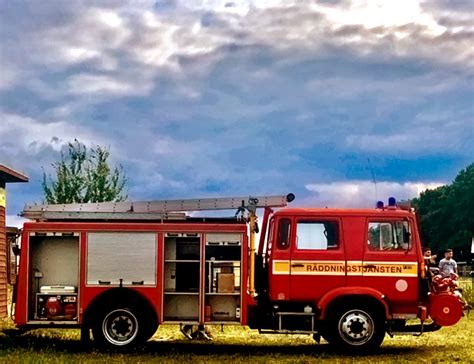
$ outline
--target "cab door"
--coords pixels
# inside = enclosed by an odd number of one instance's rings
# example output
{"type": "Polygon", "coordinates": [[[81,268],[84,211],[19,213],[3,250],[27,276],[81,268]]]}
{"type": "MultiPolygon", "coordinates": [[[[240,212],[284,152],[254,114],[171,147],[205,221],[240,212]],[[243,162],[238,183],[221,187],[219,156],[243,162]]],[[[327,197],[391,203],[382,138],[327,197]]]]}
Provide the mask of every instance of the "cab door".
{"type": "Polygon", "coordinates": [[[290,276],[290,300],[295,301],[316,301],[330,290],[346,285],[346,265],[341,221],[337,218],[325,218],[308,216],[295,218],[291,247],[290,276]]]}
{"type": "Polygon", "coordinates": [[[414,221],[407,218],[367,218],[367,241],[364,251],[362,266],[362,278],[364,286],[376,289],[385,295],[394,312],[405,313],[416,313],[419,299],[418,262],[413,233],[414,221]]]}
{"type": "Polygon", "coordinates": [[[268,262],[269,268],[269,296],[272,301],[284,301],[290,299],[290,250],[291,238],[293,230],[293,219],[289,217],[280,217],[271,222],[271,232],[269,235],[269,239],[267,242],[267,256],[271,257],[268,262]]]}

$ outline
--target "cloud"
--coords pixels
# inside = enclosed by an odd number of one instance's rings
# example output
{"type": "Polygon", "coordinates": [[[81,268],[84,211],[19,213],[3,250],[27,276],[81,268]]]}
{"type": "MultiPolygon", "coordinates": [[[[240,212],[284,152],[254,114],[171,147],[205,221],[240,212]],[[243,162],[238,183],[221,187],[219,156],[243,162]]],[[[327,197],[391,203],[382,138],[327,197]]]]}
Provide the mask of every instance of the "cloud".
{"type": "Polygon", "coordinates": [[[56,159],[57,155],[64,145],[72,141],[76,138],[87,145],[93,144],[107,145],[106,138],[102,138],[86,128],[69,123],[66,121],[41,121],[20,115],[0,112],[0,119],[2,122],[0,125],[0,139],[2,142],[0,145],[0,153],[3,157],[0,163],[4,163],[24,170],[37,169],[44,163],[49,165],[52,161],[56,159]]]}
{"type": "Polygon", "coordinates": [[[6,64],[2,64],[2,70],[0,73],[0,90],[5,89],[7,89],[12,86],[17,75],[15,73],[15,69],[14,71],[13,67],[9,66],[6,64]]]}
{"type": "Polygon", "coordinates": [[[383,200],[386,204],[389,197],[394,196],[398,201],[411,199],[419,196],[420,193],[427,189],[433,189],[445,184],[440,182],[406,182],[402,183],[383,181],[377,182],[376,185],[371,181],[356,180],[358,181],[339,181],[328,183],[318,183],[308,184],[304,187],[311,193],[303,202],[304,205],[316,207],[374,207],[377,200],[383,200]]]}
{"type": "MultiPolygon", "coordinates": [[[[459,23],[453,24],[446,21],[439,23],[446,18],[455,19],[450,13],[435,7],[427,8],[416,2],[393,3],[382,1],[377,2],[355,1],[336,4],[299,3],[286,1],[258,2],[235,2],[234,7],[225,7],[224,2],[199,2],[185,3],[188,7],[197,12],[201,11],[212,12],[216,18],[227,23],[230,30],[236,34],[245,35],[241,38],[247,45],[251,42],[266,45],[281,49],[305,49],[312,54],[326,55],[328,50],[327,45],[345,47],[357,54],[366,55],[426,58],[436,62],[445,62],[449,64],[466,62],[473,51],[468,45],[472,28],[465,23],[460,27],[459,23]]],[[[222,33],[227,31],[220,27],[222,33]]]]}
{"type": "Polygon", "coordinates": [[[69,92],[76,95],[92,95],[97,96],[106,95],[110,96],[117,95],[135,95],[146,94],[151,86],[144,83],[139,87],[132,83],[115,79],[115,78],[102,75],[86,74],[78,74],[69,78],[67,82],[69,88],[69,92]]]}
{"type": "MultiPolygon", "coordinates": [[[[52,72],[78,65],[85,65],[97,71],[113,72],[102,76],[122,78],[123,73],[128,74],[130,66],[138,75],[140,67],[146,75],[161,75],[171,72],[188,74],[187,70],[181,67],[178,61],[180,57],[192,57],[196,60],[228,46],[248,46],[257,45],[285,52],[297,52],[319,58],[334,54],[334,50],[341,49],[358,56],[384,58],[394,57],[424,59],[436,63],[443,63],[458,67],[468,67],[474,52],[470,46],[472,29],[467,22],[454,23],[450,14],[435,7],[426,8],[415,2],[394,5],[386,2],[374,4],[364,2],[342,3],[337,6],[282,1],[260,2],[226,2],[192,2],[176,3],[179,10],[172,13],[157,11],[151,2],[106,4],[86,7],[83,3],[60,4],[30,4],[29,11],[36,16],[35,21],[21,33],[3,34],[14,38],[2,46],[7,59],[28,54],[29,58],[18,63],[33,72],[36,65],[43,65],[52,72]],[[46,23],[45,12],[51,20],[64,14],[63,20],[53,23],[46,23]],[[202,26],[202,18],[213,19],[202,26]],[[38,19],[38,13],[44,16],[38,19]]],[[[15,6],[7,7],[6,18],[10,14],[20,18],[15,6]]],[[[104,89],[104,93],[117,91],[114,87],[104,89]]],[[[135,85],[141,82],[143,78],[137,78],[135,85]]],[[[10,23],[11,29],[15,29],[15,25],[10,23]]],[[[207,72],[213,70],[207,65],[207,72]]]]}

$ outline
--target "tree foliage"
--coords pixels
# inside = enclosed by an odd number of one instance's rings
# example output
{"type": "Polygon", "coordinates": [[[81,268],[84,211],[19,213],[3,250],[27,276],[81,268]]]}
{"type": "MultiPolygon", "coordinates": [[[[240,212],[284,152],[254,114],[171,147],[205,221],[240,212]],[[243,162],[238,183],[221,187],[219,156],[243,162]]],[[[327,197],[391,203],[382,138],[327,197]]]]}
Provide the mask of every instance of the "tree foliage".
{"type": "Polygon", "coordinates": [[[450,248],[454,249],[458,260],[469,260],[470,248],[474,231],[474,162],[459,172],[452,184],[443,186],[433,190],[427,190],[422,193],[419,198],[412,201],[420,217],[421,233],[425,245],[430,247],[435,252],[442,253],[445,249],[450,248]]]}
{"type": "Polygon", "coordinates": [[[74,203],[100,202],[115,201],[124,201],[127,197],[124,193],[126,178],[121,166],[110,167],[108,160],[110,155],[109,150],[99,146],[93,148],[87,149],[85,145],[76,140],[72,143],[68,143],[67,152],[62,151],[60,160],[52,164],[56,174],[55,179],[43,172],[43,180],[42,185],[46,202],[51,204],[74,203]]]}

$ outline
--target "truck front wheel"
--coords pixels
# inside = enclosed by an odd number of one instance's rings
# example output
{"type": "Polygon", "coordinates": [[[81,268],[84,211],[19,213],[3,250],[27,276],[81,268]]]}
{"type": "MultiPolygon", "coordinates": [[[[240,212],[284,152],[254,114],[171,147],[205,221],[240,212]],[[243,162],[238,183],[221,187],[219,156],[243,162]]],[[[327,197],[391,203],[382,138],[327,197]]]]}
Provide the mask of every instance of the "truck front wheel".
{"type": "Polygon", "coordinates": [[[351,351],[359,353],[369,352],[379,348],[384,338],[385,334],[384,320],[382,315],[375,309],[367,304],[367,308],[355,307],[350,308],[348,307],[338,309],[332,323],[331,334],[331,343],[343,348],[347,351],[351,351]]]}
{"type": "Polygon", "coordinates": [[[101,346],[112,348],[129,347],[135,345],[141,339],[142,326],[138,315],[134,310],[124,307],[116,308],[109,311],[102,312],[93,328],[93,332],[94,340],[101,346]]]}

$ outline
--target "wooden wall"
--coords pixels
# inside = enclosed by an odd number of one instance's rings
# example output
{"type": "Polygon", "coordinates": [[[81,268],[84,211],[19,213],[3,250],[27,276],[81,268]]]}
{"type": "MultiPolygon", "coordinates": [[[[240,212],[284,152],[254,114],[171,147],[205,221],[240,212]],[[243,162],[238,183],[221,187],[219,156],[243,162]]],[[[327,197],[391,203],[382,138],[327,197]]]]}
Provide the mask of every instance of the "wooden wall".
{"type": "MultiPolygon", "coordinates": [[[[7,316],[7,281],[8,283],[7,274],[7,266],[6,231],[5,210],[5,206],[0,205],[0,318],[3,318],[7,316]]],[[[5,184],[0,181],[0,189],[5,188],[5,184]]]]}

